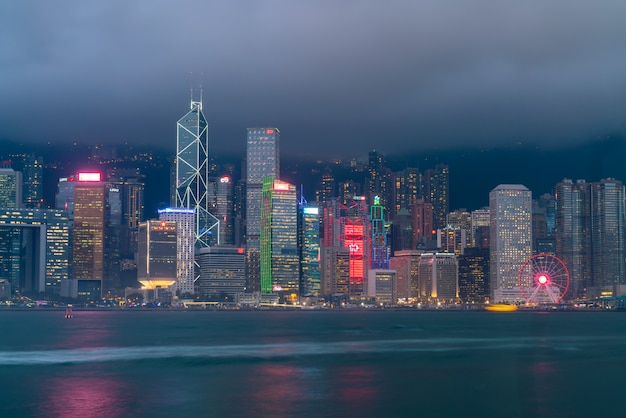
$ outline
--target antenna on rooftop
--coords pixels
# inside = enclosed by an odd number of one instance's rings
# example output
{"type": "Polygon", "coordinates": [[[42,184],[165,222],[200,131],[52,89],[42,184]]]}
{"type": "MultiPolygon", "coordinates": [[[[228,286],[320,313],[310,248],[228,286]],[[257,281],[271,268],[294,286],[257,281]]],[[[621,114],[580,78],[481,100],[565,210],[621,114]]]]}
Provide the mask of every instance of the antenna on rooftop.
{"type": "Polygon", "coordinates": [[[300,207],[302,207],[308,204],[304,196],[303,188],[303,184],[301,184],[300,187],[300,198],[298,203],[300,207]]]}

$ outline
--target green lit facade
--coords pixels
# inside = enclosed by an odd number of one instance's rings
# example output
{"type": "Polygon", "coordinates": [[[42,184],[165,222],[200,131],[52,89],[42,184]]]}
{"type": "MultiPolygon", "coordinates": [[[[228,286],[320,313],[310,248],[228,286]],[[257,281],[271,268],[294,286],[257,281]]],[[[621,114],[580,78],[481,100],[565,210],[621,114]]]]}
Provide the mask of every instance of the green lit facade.
{"type": "Polygon", "coordinates": [[[261,294],[299,295],[299,268],[297,222],[297,200],[295,186],[270,176],[263,179],[261,213],[260,246],[261,294]]]}

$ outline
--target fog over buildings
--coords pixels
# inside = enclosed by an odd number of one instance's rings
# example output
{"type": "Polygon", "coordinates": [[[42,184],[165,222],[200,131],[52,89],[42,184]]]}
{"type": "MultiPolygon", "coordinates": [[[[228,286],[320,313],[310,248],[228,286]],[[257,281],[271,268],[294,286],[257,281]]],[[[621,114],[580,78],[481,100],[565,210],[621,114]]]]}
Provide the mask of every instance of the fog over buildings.
{"type": "Polygon", "coordinates": [[[5,4],[0,15],[0,62],[4,71],[0,84],[0,139],[21,142],[71,142],[152,144],[168,149],[174,131],[170,123],[188,103],[190,88],[202,96],[215,152],[244,151],[245,128],[252,126],[279,126],[286,140],[281,146],[285,155],[348,156],[356,146],[390,153],[417,149],[507,145],[521,141],[546,145],[576,144],[607,135],[625,134],[626,28],[623,24],[626,4],[618,1],[529,1],[524,3],[405,1],[388,3],[363,1],[290,3],[275,0],[243,6],[233,3],[186,0],[173,4],[146,1],[101,3],[37,0],[5,4]]]}

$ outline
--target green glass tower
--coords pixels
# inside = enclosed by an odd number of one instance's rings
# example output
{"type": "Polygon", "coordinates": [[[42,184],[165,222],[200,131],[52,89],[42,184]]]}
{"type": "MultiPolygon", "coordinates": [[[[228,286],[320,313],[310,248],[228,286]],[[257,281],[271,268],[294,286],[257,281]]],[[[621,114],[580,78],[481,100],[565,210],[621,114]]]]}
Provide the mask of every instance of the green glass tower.
{"type": "Polygon", "coordinates": [[[277,294],[292,300],[298,297],[299,291],[299,271],[297,221],[297,200],[295,186],[270,176],[263,179],[261,214],[260,243],[261,289],[262,294],[277,294]]]}

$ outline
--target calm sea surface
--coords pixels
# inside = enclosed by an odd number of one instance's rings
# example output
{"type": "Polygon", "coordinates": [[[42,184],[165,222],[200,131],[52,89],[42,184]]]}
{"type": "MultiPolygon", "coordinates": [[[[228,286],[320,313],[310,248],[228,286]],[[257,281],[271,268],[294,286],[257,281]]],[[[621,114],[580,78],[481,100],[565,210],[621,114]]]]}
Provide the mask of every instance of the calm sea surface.
{"type": "Polygon", "coordinates": [[[589,417],[626,415],[626,313],[614,312],[497,313],[483,312],[371,311],[284,311],[198,312],[140,311],[77,312],[72,320],[65,319],[62,311],[4,311],[0,311],[0,417],[199,417],[203,416],[266,417],[589,417]]]}

